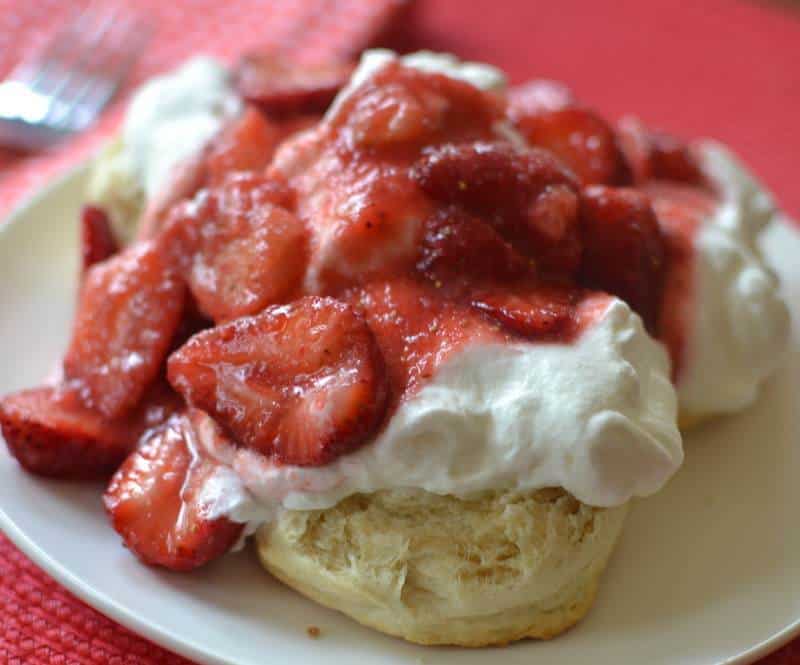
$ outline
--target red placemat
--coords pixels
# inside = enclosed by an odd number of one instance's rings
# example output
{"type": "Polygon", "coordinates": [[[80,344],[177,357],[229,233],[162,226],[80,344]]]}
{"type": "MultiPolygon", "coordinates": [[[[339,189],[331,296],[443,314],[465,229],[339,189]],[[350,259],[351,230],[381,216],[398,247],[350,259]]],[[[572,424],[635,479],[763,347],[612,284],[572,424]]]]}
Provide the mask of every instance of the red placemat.
{"type": "MultiPolygon", "coordinates": [[[[800,109],[800,21],[790,9],[769,9],[731,0],[706,0],[696,3],[667,0],[560,0],[556,3],[531,0],[420,0],[415,16],[405,24],[406,46],[451,50],[471,58],[491,61],[509,71],[514,81],[537,75],[568,80],[581,97],[612,115],[635,111],[652,123],[685,136],[711,135],[728,143],[754,166],[790,213],[800,218],[800,131],[796,130],[800,109]]],[[[383,25],[389,0],[246,0],[235,3],[201,0],[143,0],[136,4],[157,20],[158,35],[137,69],[138,81],[191,54],[201,43],[206,51],[230,58],[247,46],[273,44],[308,57],[346,50],[364,42],[383,25]]],[[[57,585],[0,535],[0,664],[22,665],[111,663],[145,665],[188,662],[142,640],[91,609],[57,585]]],[[[25,159],[0,152],[0,216],[22,196],[89,152],[119,119],[120,101],[96,130],[48,156],[25,159]]],[[[35,48],[49,28],[62,20],[76,3],[52,0],[22,3],[0,0],[0,75],[27,50],[35,48]]],[[[800,639],[762,661],[760,665],[800,664],[800,639]]]]}
{"type": "MultiPolygon", "coordinates": [[[[249,48],[273,48],[290,54],[298,59],[311,60],[348,55],[368,45],[390,25],[400,20],[403,8],[410,0],[240,0],[236,2],[221,2],[217,0],[180,0],[169,2],[158,0],[130,0],[129,4],[149,19],[155,34],[137,66],[133,76],[115,102],[93,129],[46,154],[27,158],[0,148],[0,220],[24,195],[45,183],[57,173],[90,154],[118,124],[129,92],[141,81],[178,63],[200,50],[230,61],[249,48]]],[[[39,0],[21,3],[16,0],[0,0],[0,79],[19,60],[36,51],[55,27],[62,24],[85,4],[85,0],[39,0]]]]}
{"type": "Polygon", "coordinates": [[[465,57],[493,62],[508,72],[514,82],[537,76],[567,81],[581,98],[612,117],[633,112],[655,126],[688,137],[709,136],[727,143],[751,165],[773,191],[787,212],[800,220],[800,0],[780,0],[773,3],[718,0],[683,2],[676,0],[500,0],[422,0],[416,24],[408,31],[417,46],[450,50],[465,57]]]}

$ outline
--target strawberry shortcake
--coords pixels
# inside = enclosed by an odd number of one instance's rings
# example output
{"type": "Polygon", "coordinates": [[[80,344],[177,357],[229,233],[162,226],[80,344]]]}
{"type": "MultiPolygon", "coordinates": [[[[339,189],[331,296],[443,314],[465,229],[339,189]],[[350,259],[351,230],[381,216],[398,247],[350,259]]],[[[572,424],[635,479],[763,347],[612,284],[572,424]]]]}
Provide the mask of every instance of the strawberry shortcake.
{"type": "Polygon", "coordinates": [[[498,69],[437,54],[370,51],[355,69],[343,62],[302,69],[264,56],[245,58],[233,75],[213,60],[199,59],[146,85],[133,100],[122,133],[96,164],[83,217],[84,261],[75,326],[58,381],[3,398],[0,421],[9,449],[27,470],[52,477],[111,477],[103,499],[111,522],[127,547],[145,563],[188,572],[252,538],[270,573],[311,598],[376,629],[419,643],[477,646],[556,636],[588,612],[632,499],[659,492],[684,460],[677,414],[694,419],[742,409],[778,363],[789,325],[774,277],[757,249],[758,233],[774,212],[769,198],[726,149],[711,143],[688,146],[628,118],[613,127],[557,83],[538,81],[509,91],[498,69]]]}

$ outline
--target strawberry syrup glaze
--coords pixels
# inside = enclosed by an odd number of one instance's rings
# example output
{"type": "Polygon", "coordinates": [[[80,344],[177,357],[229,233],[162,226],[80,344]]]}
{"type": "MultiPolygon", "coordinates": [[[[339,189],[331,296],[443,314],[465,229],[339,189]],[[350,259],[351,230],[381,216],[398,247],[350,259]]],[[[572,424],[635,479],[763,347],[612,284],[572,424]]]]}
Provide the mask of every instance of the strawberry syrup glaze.
{"type": "Polygon", "coordinates": [[[657,325],[658,337],[668,348],[672,362],[672,381],[677,383],[685,361],[685,352],[688,335],[693,323],[694,299],[694,239],[704,220],[711,215],[716,204],[715,197],[709,190],[665,181],[651,181],[642,186],[643,191],[649,195],[661,229],[665,248],[666,262],[660,308],[657,325]]]}
{"type": "Polygon", "coordinates": [[[297,193],[296,215],[309,227],[311,249],[304,287],[305,293],[339,297],[362,311],[383,353],[390,381],[390,410],[410,395],[453,354],[469,344],[524,338],[533,341],[567,342],[587,326],[601,308],[582,305],[591,294],[577,282],[580,254],[577,180],[551,153],[533,148],[521,152],[499,137],[497,126],[505,120],[503,100],[463,82],[390,63],[349,96],[316,129],[281,147],[269,173],[281,175],[297,193]]]}
{"type": "MultiPolygon", "coordinates": [[[[106,495],[106,505],[124,542],[145,561],[185,570],[208,561],[208,548],[183,534],[186,520],[201,526],[208,542],[227,543],[239,532],[225,520],[206,520],[191,480],[199,463],[206,478],[218,463],[178,436],[194,431],[198,417],[212,423],[216,448],[250,447],[266,465],[322,466],[372,440],[402,402],[419,390],[456,353],[482,343],[570,343],[602,316],[615,294],[627,300],[679,358],[686,323],[691,239],[705,195],[697,187],[648,185],[656,200],[655,214],[645,193],[628,187],[636,177],[683,180],[697,172],[684,148],[640,131],[633,152],[599,116],[568,100],[569,108],[538,108],[528,100],[524,111],[508,115],[504,97],[440,74],[422,72],[390,62],[334,106],[320,123],[278,145],[283,135],[310,122],[307,115],[270,114],[268,94],[225,129],[197,156],[148,214],[141,241],[88,269],[66,369],[67,383],[58,388],[61,410],[78,401],[72,412],[53,422],[47,415],[48,393],[38,394],[32,408],[16,409],[13,396],[0,402],[0,423],[13,452],[34,444],[47,450],[54,467],[34,470],[56,475],[78,432],[79,449],[92,449],[92,431],[81,410],[117,423],[135,412],[137,399],[164,372],[195,416],[178,415],[159,429],[120,467],[106,495]],[[155,468],[174,469],[184,482],[161,488],[155,468]],[[524,146],[507,118],[514,120],[534,145],[524,146]],[[166,521],[149,530],[150,515],[159,513],[166,521]]],[[[131,443],[98,441],[96,448],[128,451],[131,443]]],[[[301,105],[302,114],[322,110],[301,105]]]]}

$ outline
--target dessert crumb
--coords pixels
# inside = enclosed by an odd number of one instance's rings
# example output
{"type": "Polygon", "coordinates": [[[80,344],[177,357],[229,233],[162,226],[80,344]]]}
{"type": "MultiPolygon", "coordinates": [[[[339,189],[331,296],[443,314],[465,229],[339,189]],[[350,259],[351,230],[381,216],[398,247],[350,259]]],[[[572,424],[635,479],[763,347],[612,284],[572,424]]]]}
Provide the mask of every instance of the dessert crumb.
{"type": "Polygon", "coordinates": [[[313,626],[308,626],[307,631],[308,636],[313,639],[320,637],[321,632],[319,627],[312,625],[313,626]]]}

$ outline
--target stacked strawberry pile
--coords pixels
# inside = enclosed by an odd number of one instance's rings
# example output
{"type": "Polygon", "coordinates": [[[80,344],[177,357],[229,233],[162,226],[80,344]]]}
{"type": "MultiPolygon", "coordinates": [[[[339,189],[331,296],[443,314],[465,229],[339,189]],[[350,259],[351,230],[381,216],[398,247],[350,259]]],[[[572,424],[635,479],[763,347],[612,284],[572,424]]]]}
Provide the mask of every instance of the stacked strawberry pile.
{"type": "Polygon", "coordinates": [[[188,571],[222,554],[239,538],[243,527],[209,511],[204,484],[237,449],[256,453],[262,465],[323,465],[368,443],[401,401],[414,393],[455,351],[479,342],[568,342],[603,311],[609,293],[627,300],[655,334],[670,329],[662,307],[698,215],[676,192],[686,190],[707,202],[700,172],[685,145],[631,123],[616,129],[556,85],[538,82],[513,91],[509,100],[447,77],[389,64],[320,118],[351,71],[345,64],[299,70],[272,58],[246,57],[238,71],[239,89],[250,106],[193,161],[191,178],[165,197],[134,245],[117,250],[102,211],[87,207],[83,214],[84,270],[75,325],[59,383],[6,396],[0,403],[0,423],[10,450],[28,471],[61,478],[111,478],[104,500],[115,529],[143,562],[188,571]],[[528,140],[528,148],[509,138],[509,122],[528,140]],[[679,203],[654,209],[650,197],[679,203]]]}

